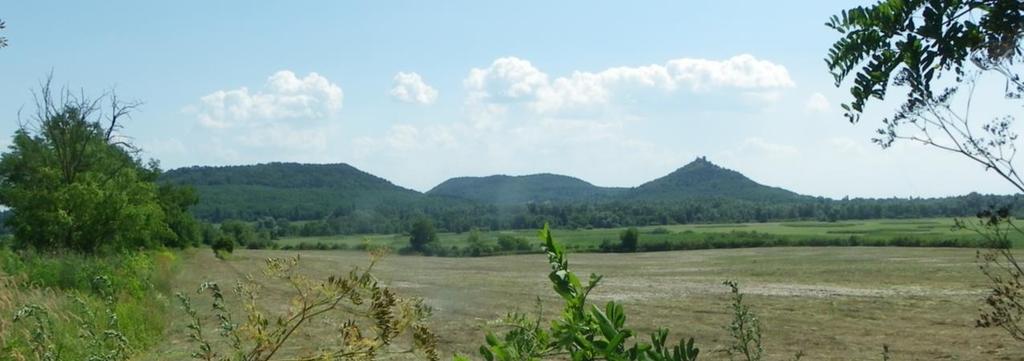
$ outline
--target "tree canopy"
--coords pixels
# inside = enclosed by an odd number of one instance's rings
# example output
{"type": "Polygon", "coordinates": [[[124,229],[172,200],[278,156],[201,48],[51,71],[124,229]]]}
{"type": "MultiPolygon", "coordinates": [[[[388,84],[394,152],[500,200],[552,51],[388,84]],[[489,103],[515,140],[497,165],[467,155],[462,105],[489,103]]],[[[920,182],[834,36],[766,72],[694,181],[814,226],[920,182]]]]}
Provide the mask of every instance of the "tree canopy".
{"type": "Polygon", "coordinates": [[[417,251],[424,251],[428,245],[436,241],[437,238],[434,226],[428,219],[420,219],[412,225],[410,232],[410,246],[417,251]]]}
{"type": "Polygon", "coordinates": [[[906,140],[961,154],[993,171],[1024,193],[1024,180],[1013,167],[1017,134],[1011,129],[1012,114],[985,122],[974,121],[970,116],[970,105],[978,75],[985,72],[995,72],[1005,77],[1004,93],[1007,99],[1020,99],[1024,92],[1019,66],[1022,56],[1020,42],[1024,26],[1024,3],[1014,0],[886,0],[871,6],[852,8],[832,17],[826,25],[842,34],[828,53],[826,62],[838,86],[852,76],[851,101],[842,105],[850,122],[858,121],[870,99],[885,99],[890,83],[907,89],[906,99],[893,116],[884,118],[875,141],[886,148],[898,140],[906,140]],[[954,99],[964,99],[965,108],[954,107],[954,99]],[[943,82],[935,82],[944,76],[953,78],[943,82]]]}
{"type": "Polygon", "coordinates": [[[623,231],[620,235],[620,250],[627,252],[634,252],[637,250],[639,241],[639,232],[636,227],[631,227],[623,231]]]}
{"type": "MultiPolygon", "coordinates": [[[[829,50],[826,62],[838,86],[853,73],[854,82],[850,90],[853,100],[842,106],[851,121],[857,121],[870,98],[884,99],[890,82],[908,88],[906,108],[916,108],[936,96],[931,82],[949,72],[959,81],[969,69],[965,65],[970,61],[984,69],[1005,70],[1021,56],[1020,37],[1024,27],[1024,3],[1014,0],[967,0],[961,1],[885,0],[871,6],[851,8],[832,17],[826,25],[844,35],[829,50]]],[[[1019,88],[1020,78],[1015,75],[1010,77],[1019,88]]]]}
{"type": "Polygon", "coordinates": [[[137,149],[116,131],[136,104],[118,102],[116,95],[93,100],[65,91],[55,95],[47,82],[37,96],[37,111],[32,119],[15,132],[11,146],[0,158],[0,203],[11,208],[12,214],[7,221],[18,245],[42,249],[66,249],[91,253],[103,250],[148,247],[160,245],[186,245],[198,242],[198,227],[185,209],[195,202],[195,196],[172,187],[158,188],[154,181],[160,170],[155,162],[145,163],[137,155],[137,149]],[[99,109],[104,98],[110,102],[106,114],[99,109]]]}
{"type": "MultiPolygon", "coordinates": [[[[0,48],[6,47],[8,43],[8,42],[6,37],[0,36],[0,48]]],[[[5,22],[1,19],[0,20],[0,30],[5,30],[6,26],[5,22]]]]}
{"type": "MultiPolygon", "coordinates": [[[[886,148],[898,140],[908,140],[963,155],[997,174],[1024,193],[1024,179],[1017,173],[1014,162],[1017,136],[1011,126],[1014,119],[1010,114],[982,124],[972,120],[970,106],[979,75],[988,71],[1001,74],[1005,80],[1004,97],[1011,101],[1021,99],[1024,89],[1019,63],[1023,59],[1020,44],[1024,30],[1024,3],[1017,0],[887,0],[868,7],[859,7],[844,11],[826,24],[844,35],[830,49],[826,61],[839,87],[853,72],[852,101],[843,106],[850,121],[857,122],[870,98],[884,99],[889,83],[908,88],[906,99],[894,115],[884,119],[876,142],[886,148]],[[965,97],[965,107],[955,109],[953,99],[965,97]],[[944,75],[954,77],[953,81],[934,82],[944,75]]],[[[979,270],[990,280],[990,290],[980,317],[975,324],[980,327],[1001,327],[1018,340],[1024,340],[1022,296],[1024,273],[1010,247],[1009,233],[1021,233],[1022,229],[1014,225],[1010,208],[990,205],[988,209],[978,209],[977,221],[957,220],[958,227],[970,229],[986,236],[991,248],[978,252],[979,270]]]]}

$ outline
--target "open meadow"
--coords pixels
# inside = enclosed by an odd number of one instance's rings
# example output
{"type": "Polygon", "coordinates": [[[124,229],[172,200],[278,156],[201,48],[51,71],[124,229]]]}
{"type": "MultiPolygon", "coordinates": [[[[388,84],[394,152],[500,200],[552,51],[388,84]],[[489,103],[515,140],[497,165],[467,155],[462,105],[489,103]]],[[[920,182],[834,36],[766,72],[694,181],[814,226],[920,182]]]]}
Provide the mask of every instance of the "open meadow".
{"type": "Polygon", "coordinates": [[[0,264],[0,361],[914,361],[1024,361],[1024,137],[1019,115],[1024,103],[1024,0],[717,1],[223,1],[7,1],[0,5],[0,264]]]}
{"type": "MultiPolygon", "coordinates": [[[[702,359],[728,359],[722,348],[730,342],[725,328],[730,320],[728,289],[721,281],[731,279],[739,281],[747,302],[760,316],[765,328],[765,344],[771,360],[787,360],[800,350],[807,360],[881,360],[882,345],[889,345],[894,360],[1021,360],[1024,353],[1008,335],[997,329],[981,329],[973,327],[986,284],[975,263],[975,249],[840,247],[766,248],[662,252],[629,254],[570,254],[570,264],[578,274],[601,273],[606,278],[592,296],[594,302],[617,300],[626,307],[628,324],[644,335],[658,326],[671,327],[671,338],[694,336],[702,351],[702,359]]],[[[478,357],[476,349],[483,343],[487,322],[501,317],[510,310],[532,311],[538,296],[548,317],[559,311],[559,301],[547,281],[548,266],[543,255],[521,255],[475,258],[410,257],[393,255],[383,259],[374,272],[380,280],[405,294],[423,297],[435,311],[430,323],[440,337],[442,358],[456,352],[478,357]]],[[[189,292],[208,279],[227,285],[249,273],[258,273],[266,257],[283,257],[300,254],[306,272],[317,277],[346,273],[350,267],[367,264],[367,254],[356,251],[297,251],[239,250],[225,262],[215,259],[210,251],[200,250],[187,257],[172,286],[189,292]]],[[[175,318],[166,341],[149,352],[149,359],[187,359],[186,334],[182,318],[175,318]]],[[[287,304],[287,290],[269,286],[262,295],[269,305],[287,304]]],[[[298,347],[313,347],[302,343],[315,333],[333,332],[317,323],[296,338],[298,347]]]]}

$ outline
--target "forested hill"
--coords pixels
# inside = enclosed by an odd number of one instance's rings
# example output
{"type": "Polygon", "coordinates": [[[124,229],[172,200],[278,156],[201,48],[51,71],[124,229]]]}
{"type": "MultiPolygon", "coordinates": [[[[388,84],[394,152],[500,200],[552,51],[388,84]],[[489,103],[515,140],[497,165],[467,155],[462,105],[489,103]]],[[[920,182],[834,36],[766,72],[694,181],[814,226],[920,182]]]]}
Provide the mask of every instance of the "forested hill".
{"type": "Polygon", "coordinates": [[[824,220],[969,216],[986,207],[1020,204],[1019,196],[991,196],[972,194],[964,196],[927,199],[848,199],[838,200],[800,195],[787,190],[759,184],[737,172],[700,158],[665,176],[633,188],[602,188],[576,178],[550,174],[457,178],[446,181],[425,194],[399,186],[346,164],[312,164],[274,163],[242,166],[194,167],[171,170],[162,175],[161,182],[192,185],[199,193],[200,201],[192,210],[197,217],[217,223],[226,219],[310,221],[302,223],[302,235],[321,235],[345,233],[403,233],[415,219],[429,218],[442,230],[465,231],[475,227],[488,229],[537,228],[546,223],[559,227],[613,227],[663,224],[787,220],[824,220]]]}
{"type": "Polygon", "coordinates": [[[757,183],[738,172],[718,166],[708,161],[703,156],[665,176],[646,183],[636,188],[627,195],[627,199],[654,201],[675,201],[716,198],[734,199],[750,201],[764,201],[777,202],[794,201],[809,198],[781,188],[767,186],[757,183]]]}
{"type": "Polygon", "coordinates": [[[600,187],[573,177],[550,174],[519,176],[498,175],[485,177],[462,177],[449,179],[426,193],[465,199],[497,205],[508,205],[551,202],[595,202],[614,201],[673,202],[716,199],[751,201],[787,202],[805,200],[810,198],[784,189],[760,184],[735,171],[718,166],[702,157],[665,176],[648,182],[634,188],[612,188],[600,187]]]}
{"type": "Polygon", "coordinates": [[[458,198],[497,205],[509,205],[550,202],[583,202],[606,201],[625,193],[626,188],[613,188],[599,187],[580,179],[568,176],[544,173],[539,174],[520,176],[496,175],[484,177],[461,177],[449,179],[427,192],[426,194],[458,198]]]}
{"type": "Polygon", "coordinates": [[[269,163],[254,165],[210,167],[202,166],[175,169],[161,175],[162,182],[195,186],[201,201],[192,211],[200,218],[218,220],[233,218],[250,219],[267,216],[295,220],[318,219],[334,214],[343,214],[365,209],[373,209],[385,205],[398,207],[416,205],[424,201],[424,195],[416,191],[397,186],[384,179],[362,171],[347,164],[321,164],[269,163]]]}

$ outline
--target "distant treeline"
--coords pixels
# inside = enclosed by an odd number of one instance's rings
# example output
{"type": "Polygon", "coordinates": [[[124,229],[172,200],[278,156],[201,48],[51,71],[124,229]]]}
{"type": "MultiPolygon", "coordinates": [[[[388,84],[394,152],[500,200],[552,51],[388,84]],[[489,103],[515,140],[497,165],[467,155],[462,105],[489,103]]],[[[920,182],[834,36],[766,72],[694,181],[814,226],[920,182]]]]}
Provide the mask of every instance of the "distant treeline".
{"type": "Polygon", "coordinates": [[[419,207],[381,205],[368,209],[345,208],[323,214],[321,218],[312,220],[292,219],[289,214],[261,213],[238,214],[238,219],[257,221],[277,236],[319,236],[341,234],[386,233],[405,233],[412,222],[424,218],[430,219],[440,231],[463,232],[476,228],[495,230],[540,228],[547,222],[554,227],[572,229],[707,223],[738,223],[801,220],[830,221],[890,218],[965,217],[974,215],[980,210],[992,207],[1008,207],[1021,210],[1022,197],[983,195],[973,193],[965,196],[922,199],[846,199],[836,200],[820,198],[788,203],[755,202],[725,199],[717,199],[669,202],[626,202],[559,204],[530,204],[519,206],[478,205],[461,202],[446,205],[438,204],[419,207]]]}
{"type": "Polygon", "coordinates": [[[272,163],[246,166],[192,167],[171,170],[161,176],[161,182],[195,187],[200,201],[190,209],[196,217],[214,223],[237,220],[267,224],[289,223],[273,232],[282,235],[320,236],[324,235],[407,232],[412,223],[424,218],[432,221],[439,231],[462,232],[475,228],[493,230],[541,228],[546,222],[554,227],[577,229],[701,223],[732,223],[800,220],[828,221],[891,218],[951,217],[969,216],[989,207],[1009,207],[1019,210],[1020,197],[973,194],[940,198],[836,199],[800,195],[783,189],[761,185],[734,171],[717,166],[702,157],[671,173],[631,189],[602,188],[571,177],[552,175],[505,177],[458,178],[447,182],[426,193],[403,188],[346,164],[314,164],[272,163]]]}

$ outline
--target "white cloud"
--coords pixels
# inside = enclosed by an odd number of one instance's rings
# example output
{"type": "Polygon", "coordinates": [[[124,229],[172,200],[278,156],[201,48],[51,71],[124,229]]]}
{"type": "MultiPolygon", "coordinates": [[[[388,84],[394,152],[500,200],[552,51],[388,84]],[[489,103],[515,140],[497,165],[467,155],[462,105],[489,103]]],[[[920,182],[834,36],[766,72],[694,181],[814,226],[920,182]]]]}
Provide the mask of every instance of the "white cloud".
{"type": "Polygon", "coordinates": [[[796,85],[790,77],[788,71],[784,66],[765,60],[760,60],[749,54],[741,54],[723,61],[718,61],[702,59],[689,59],[685,58],[669,61],[667,66],[676,82],[690,86],[693,90],[698,90],[708,87],[732,87],[746,89],[784,88],[796,85]]]}
{"type": "Polygon", "coordinates": [[[807,99],[804,106],[806,111],[816,113],[823,113],[829,111],[831,106],[829,101],[823,94],[819,93],[814,93],[807,99]]]}
{"type": "MultiPolygon", "coordinates": [[[[661,176],[682,165],[695,155],[681,143],[659,144],[642,136],[643,130],[654,126],[641,110],[649,99],[656,99],[651,109],[661,109],[660,101],[679,102],[665,96],[679,93],[700,94],[700,99],[720,98],[734,108],[734,103],[759,105],[779,103],[785,89],[795,86],[784,67],[749,55],[741,55],[724,60],[677,59],[658,65],[612,67],[598,72],[575,71],[565,76],[550,76],[528,60],[514,57],[498,58],[486,67],[471,69],[462,84],[466,90],[465,118],[443,123],[425,124],[405,122],[391,126],[385,133],[358,138],[352,144],[357,163],[364,162],[375,171],[392,175],[394,181],[424,190],[453,175],[521,174],[547,171],[573,175],[601,184],[623,185],[624,177],[636,182],[661,176]],[[438,167],[430,162],[410,162],[409,159],[445,159],[445,167],[438,167]],[[595,158],[601,160],[602,167],[593,167],[595,158]],[[618,169],[613,174],[606,169],[618,169]]],[[[768,142],[753,140],[748,147],[770,147],[768,142]]],[[[776,147],[775,151],[785,154],[786,149],[776,147]]]]}
{"type": "Polygon", "coordinates": [[[285,69],[270,76],[262,90],[252,92],[246,87],[228,90],[219,90],[202,97],[198,105],[188,109],[195,112],[201,125],[208,128],[225,129],[248,125],[253,123],[304,120],[318,120],[330,118],[342,108],[343,94],[341,87],[331,82],[326,78],[316,73],[311,73],[301,79],[292,72],[285,69]]]}
{"type": "Polygon", "coordinates": [[[420,75],[414,72],[409,73],[403,72],[399,72],[393,77],[394,85],[390,93],[397,100],[408,103],[414,103],[426,105],[433,104],[436,100],[438,96],[438,90],[425,83],[420,75]]]}
{"type": "Polygon", "coordinates": [[[720,89],[740,89],[751,94],[774,94],[770,91],[795,86],[784,66],[743,54],[724,60],[715,60],[684,58],[671,60],[663,65],[651,65],[631,67],[614,67],[596,73],[577,71],[568,76],[553,79],[530,62],[516,57],[497,58],[488,68],[473,68],[463,83],[469,93],[467,101],[471,104],[491,103],[496,104],[523,103],[531,110],[537,113],[549,113],[562,110],[608,104],[617,94],[624,94],[644,90],[653,90],[669,93],[684,89],[694,92],[705,92],[720,89]]]}
{"type": "Polygon", "coordinates": [[[549,86],[547,75],[536,68],[528,61],[514,57],[498,58],[486,69],[475,68],[470,71],[469,75],[463,82],[465,87],[471,91],[470,97],[475,98],[479,97],[500,100],[510,100],[525,97],[531,97],[535,95],[538,89],[549,86]]]}
{"type": "Polygon", "coordinates": [[[189,147],[196,154],[209,154],[223,161],[236,162],[248,160],[305,160],[321,158],[328,148],[328,139],[337,127],[335,121],[342,107],[344,95],[341,86],[314,72],[300,78],[293,71],[281,70],[268,77],[261,89],[253,91],[245,87],[217,91],[201,97],[197,103],[186,108],[187,112],[195,115],[199,126],[192,130],[197,141],[189,147]]]}
{"type": "Polygon", "coordinates": [[[769,157],[780,157],[784,158],[789,157],[795,157],[800,155],[800,151],[797,147],[785,144],[773,143],[759,137],[751,137],[744,140],[737,153],[742,154],[750,152],[769,157]]]}

